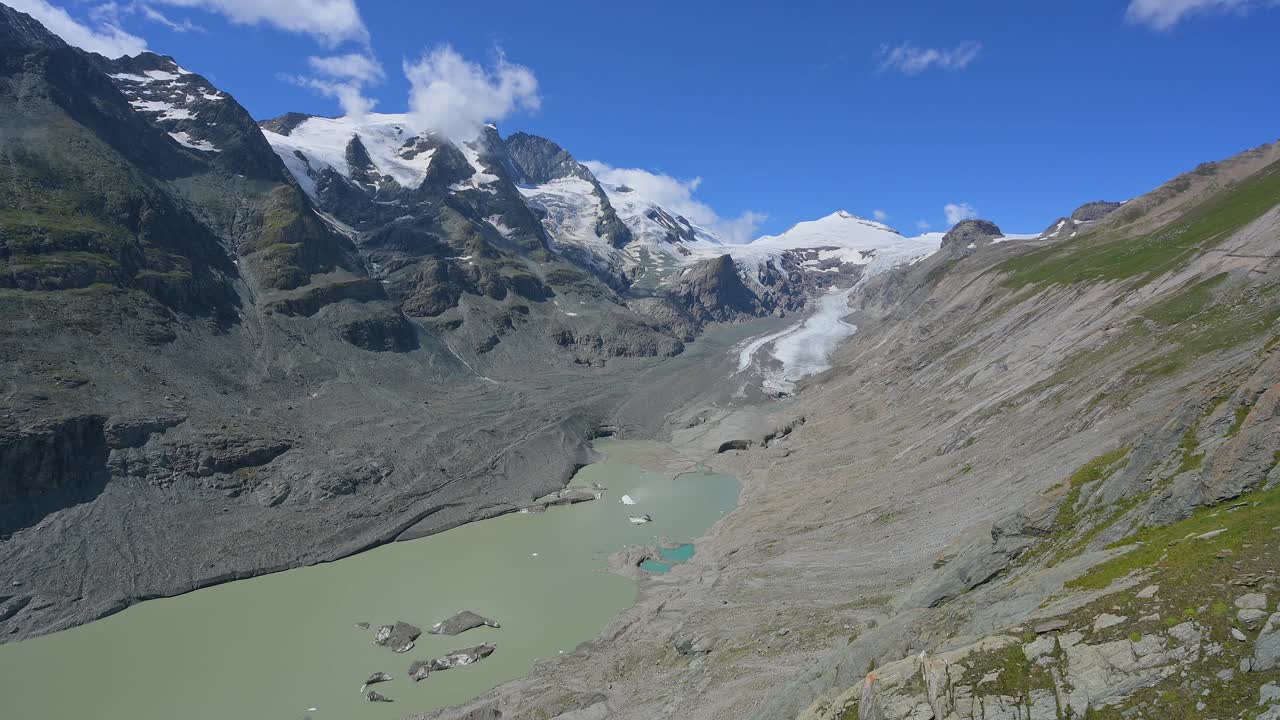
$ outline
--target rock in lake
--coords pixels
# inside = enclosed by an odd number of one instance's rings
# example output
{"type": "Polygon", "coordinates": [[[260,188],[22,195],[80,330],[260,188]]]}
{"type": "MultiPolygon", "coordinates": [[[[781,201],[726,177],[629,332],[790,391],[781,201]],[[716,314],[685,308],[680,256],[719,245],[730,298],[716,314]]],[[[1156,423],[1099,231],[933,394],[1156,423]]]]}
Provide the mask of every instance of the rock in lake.
{"type": "Polygon", "coordinates": [[[415,661],[410,666],[408,670],[408,676],[416,682],[427,678],[431,671],[431,666],[434,661],[415,661]]]}
{"type": "Polygon", "coordinates": [[[380,627],[375,636],[374,643],[378,645],[391,647],[395,653],[404,653],[414,648],[414,641],[423,633],[420,629],[412,625],[399,621],[392,625],[384,625],[380,627]]]}
{"type": "Polygon", "coordinates": [[[361,687],[360,692],[363,693],[368,686],[377,683],[389,681],[393,679],[390,674],[383,672],[375,672],[369,676],[369,677],[361,687]]]}
{"type": "Polygon", "coordinates": [[[436,671],[445,670],[472,664],[491,655],[496,649],[495,645],[487,643],[469,648],[453,651],[444,656],[432,660],[430,664],[430,671],[436,671]]]}
{"type": "Polygon", "coordinates": [[[393,702],[393,700],[371,689],[365,696],[367,702],[393,702]]]}
{"type": "Polygon", "coordinates": [[[501,624],[471,611],[467,610],[458,613],[447,619],[432,626],[428,632],[434,634],[453,636],[472,629],[484,626],[495,628],[499,628],[501,624]]]}
{"type": "Polygon", "coordinates": [[[567,487],[559,491],[537,498],[534,502],[535,506],[549,507],[573,504],[598,499],[597,493],[582,488],[572,487],[567,487]]]}

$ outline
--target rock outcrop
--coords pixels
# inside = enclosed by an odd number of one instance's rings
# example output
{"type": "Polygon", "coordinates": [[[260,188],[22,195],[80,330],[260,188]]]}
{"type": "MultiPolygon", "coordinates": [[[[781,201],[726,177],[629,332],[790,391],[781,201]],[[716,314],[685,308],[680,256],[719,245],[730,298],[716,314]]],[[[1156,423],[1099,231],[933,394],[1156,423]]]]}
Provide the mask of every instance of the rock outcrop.
{"type": "Polygon", "coordinates": [[[941,241],[941,249],[952,256],[964,257],[970,255],[977,250],[990,244],[995,240],[1004,236],[999,227],[990,221],[979,219],[967,219],[955,224],[943,237],[941,241]]]}
{"type": "Polygon", "coordinates": [[[377,630],[374,640],[374,644],[391,648],[395,653],[405,653],[412,649],[415,642],[422,632],[418,627],[398,621],[392,625],[383,625],[377,630]]]}
{"type": "Polygon", "coordinates": [[[427,631],[432,634],[447,635],[453,636],[480,627],[501,628],[500,623],[468,610],[458,613],[443,621],[435,624],[427,631]]]}

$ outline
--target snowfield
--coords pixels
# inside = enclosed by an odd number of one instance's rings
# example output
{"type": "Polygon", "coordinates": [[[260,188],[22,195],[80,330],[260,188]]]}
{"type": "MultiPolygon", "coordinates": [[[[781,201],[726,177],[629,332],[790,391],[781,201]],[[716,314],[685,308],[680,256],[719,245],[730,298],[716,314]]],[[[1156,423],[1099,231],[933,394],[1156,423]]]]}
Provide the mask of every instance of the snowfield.
{"type": "Polygon", "coordinates": [[[380,172],[393,178],[404,188],[418,188],[425,177],[435,150],[427,150],[415,153],[405,145],[420,134],[406,114],[383,114],[373,113],[362,119],[312,117],[297,125],[287,136],[264,129],[263,134],[277,154],[307,193],[314,197],[316,186],[310,170],[318,172],[328,166],[349,180],[351,173],[346,157],[346,149],[353,136],[359,137],[374,164],[380,172]],[[299,152],[305,159],[298,157],[299,152]]]}

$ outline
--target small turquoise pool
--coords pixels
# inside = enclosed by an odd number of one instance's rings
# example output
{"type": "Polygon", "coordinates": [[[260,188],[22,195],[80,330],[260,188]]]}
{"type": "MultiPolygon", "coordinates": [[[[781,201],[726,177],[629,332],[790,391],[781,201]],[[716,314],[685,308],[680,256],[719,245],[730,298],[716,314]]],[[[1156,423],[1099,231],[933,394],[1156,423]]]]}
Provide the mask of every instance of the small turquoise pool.
{"type": "Polygon", "coordinates": [[[644,559],[639,565],[639,567],[649,573],[660,574],[669,572],[671,568],[671,564],[665,563],[652,559],[644,559]]]}
{"type": "Polygon", "coordinates": [[[658,574],[669,572],[674,564],[683,563],[692,558],[696,550],[692,543],[685,543],[672,548],[659,548],[659,554],[662,560],[650,558],[640,562],[639,567],[647,572],[658,574]]]}
{"type": "Polygon", "coordinates": [[[679,563],[686,562],[694,556],[695,548],[692,543],[685,543],[673,548],[662,548],[658,551],[662,558],[673,563],[679,563]]]}

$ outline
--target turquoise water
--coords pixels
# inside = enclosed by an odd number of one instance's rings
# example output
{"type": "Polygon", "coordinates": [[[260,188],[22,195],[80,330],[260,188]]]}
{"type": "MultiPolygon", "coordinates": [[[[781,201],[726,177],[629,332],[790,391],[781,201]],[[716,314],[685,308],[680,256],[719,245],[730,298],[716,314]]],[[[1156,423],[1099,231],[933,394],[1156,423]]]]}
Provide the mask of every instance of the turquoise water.
{"type": "Polygon", "coordinates": [[[665,563],[652,559],[644,559],[639,565],[640,568],[650,573],[659,574],[669,572],[671,568],[671,564],[665,563]]]}
{"type": "Polygon", "coordinates": [[[685,543],[673,548],[660,548],[659,553],[663,559],[676,563],[681,563],[686,562],[694,556],[695,548],[692,543],[685,543]]]}
{"type": "Polygon", "coordinates": [[[607,487],[602,499],[537,514],[509,514],[417,540],[384,546],[343,560],[221,585],[173,598],[148,601],[90,625],[23,642],[0,645],[0,718],[19,720],[288,720],[387,720],[464,702],[499,684],[526,674],[536,659],[554,656],[594,637],[616,613],[635,602],[636,584],[605,571],[608,555],[627,546],[696,539],[736,505],[741,485],[733,477],[697,472],[674,479],[611,459],[629,456],[627,443],[609,442],[610,461],[585,467],[573,480],[576,485],[607,487]],[[401,620],[425,629],[464,608],[500,621],[501,629],[481,628],[454,638],[423,634],[413,651],[401,655],[370,643],[377,625],[401,620]],[[415,685],[405,674],[410,663],[483,642],[496,643],[497,652],[475,665],[435,674],[415,685]],[[390,672],[395,680],[376,686],[395,703],[364,703],[358,687],[374,671],[390,672]],[[653,522],[634,526],[627,518],[639,511],[653,516],[653,522]],[[637,500],[634,508],[618,501],[624,492],[637,500]],[[372,623],[370,631],[355,628],[359,621],[372,623]]]}
{"type": "Polygon", "coordinates": [[[661,560],[652,558],[646,559],[639,564],[640,568],[650,573],[657,574],[662,574],[670,571],[673,565],[686,562],[694,556],[695,546],[691,543],[684,543],[672,548],[661,547],[657,550],[661,560]]]}

